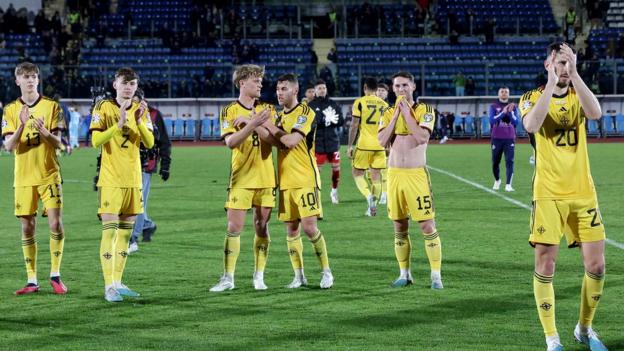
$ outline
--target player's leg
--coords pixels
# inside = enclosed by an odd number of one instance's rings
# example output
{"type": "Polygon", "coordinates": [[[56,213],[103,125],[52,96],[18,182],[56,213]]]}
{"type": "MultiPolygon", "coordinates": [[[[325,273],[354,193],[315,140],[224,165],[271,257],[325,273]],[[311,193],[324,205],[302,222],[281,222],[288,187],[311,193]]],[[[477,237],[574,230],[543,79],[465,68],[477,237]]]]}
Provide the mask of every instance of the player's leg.
{"type": "MultiPolygon", "coordinates": [[[[113,277],[116,256],[115,251],[115,244],[119,223],[119,216],[115,214],[100,213],[102,224],[102,236],[100,246],[100,259],[105,285],[105,299],[110,302],[118,302],[124,300],[114,286],[113,277]]],[[[101,188],[100,188],[101,193],[107,192],[101,188]]]]}
{"type": "Polygon", "coordinates": [[[291,289],[299,288],[303,286],[307,286],[307,279],[305,278],[303,260],[303,246],[300,231],[300,225],[299,220],[294,220],[290,221],[286,221],[285,225],[287,233],[287,246],[290,260],[295,275],[292,282],[286,287],[291,289]]]}
{"type": "Polygon", "coordinates": [[[304,232],[312,244],[314,250],[322,271],[322,275],[320,285],[321,288],[326,289],[333,286],[333,276],[330,268],[326,244],[324,236],[318,228],[317,223],[317,215],[313,215],[301,218],[301,226],[304,232]]]}
{"type": "MultiPolygon", "coordinates": [[[[411,240],[409,236],[409,218],[394,220],[393,221],[395,235],[394,242],[394,247],[395,255],[399,265],[400,273],[399,277],[392,283],[392,287],[404,287],[412,284],[413,280],[411,272],[411,240]]],[[[389,196],[389,206],[391,201],[389,196]]]]}
{"type": "Polygon", "coordinates": [[[38,187],[38,194],[47,212],[48,222],[50,230],[50,251],[51,259],[50,282],[56,294],[65,294],[68,290],[60,278],[60,267],[64,249],[64,229],[62,221],[62,211],[63,205],[62,184],[50,184],[38,187]]]}
{"type": "Polygon", "coordinates": [[[337,204],[339,203],[338,188],[340,176],[340,152],[338,151],[329,154],[332,171],[332,189],[330,194],[332,203],[337,204]]]}
{"type": "Polygon", "coordinates": [[[379,201],[381,194],[382,187],[381,178],[381,174],[380,169],[374,168],[370,168],[370,176],[372,187],[372,195],[367,198],[368,206],[368,213],[375,217],[377,209],[376,206],[379,201]]]}
{"type": "Polygon", "coordinates": [[[491,144],[491,148],[492,170],[495,180],[494,184],[492,188],[494,190],[499,190],[501,181],[500,178],[500,164],[503,152],[503,149],[501,141],[497,139],[492,139],[491,144]]]}
{"type": "Polygon", "coordinates": [[[352,167],[352,173],[357,188],[360,192],[365,198],[368,198],[372,193],[367,180],[365,176],[365,171],[366,170],[362,169],[355,168],[355,164],[353,169],[352,167]]]}
{"type": "Polygon", "coordinates": [[[568,201],[542,200],[536,200],[533,204],[530,224],[531,232],[529,241],[535,248],[534,254],[535,256],[533,290],[539,317],[546,339],[548,350],[556,350],[562,346],[556,327],[555,312],[555,296],[553,282],[555,270],[555,264],[559,249],[559,244],[569,212],[568,201]]]}
{"type": "Polygon", "coordinates": [[[443,287],[441,276],[441,264],[442,260],[441,241],[435,225],[435,221],[432,219],[427,219],[429,220],[420,221],[419,224],[421,231],[424,237],[425,250],[430,264],[431,274],[431,289],[442,289],[443,287]]]}
{"type": "Polygon", "coordinates": [[[515,140],[509,140],[505,142],[504,152],[506,168],[506,182],[505,191],[514,191],[512,184],[514,169],[515,147],[515,140]]]}
{"type": "Polygon", "coordinates": [[[602,296],[605,278],[605,232],[596,199],[578,201],[578,210],[571,214],[568,223],[571,233],[578,233],[575,241],[579,242],[585,270],[581,293],[580,315],[574,334],[576,340],[589,346],[591,350],[607,350],[592,327],[595,312],[602,296]]]}
{"type": "Polygon", "coordinates": [[[35,238],[36,226],[36,214],[39,197],[36,187],[15,187],[15,215],[19,218],[21,225],[22,250],[27,273],[27,285],[15,292],[16,295],[22,295],[37,292],[39,288],[37,277],[37,252],[38,246],[35,238]]]}
{"type": "Polygon", "coordinates": [[[268,227],[271,215],[272,207],[266,207],[254,206],[253,210],[254,212],[253,217],[255,232],[253,247],[254,249],[254,269],[253,282],[255,290],[266,290],[267,288],[264,282],[264,272],[268,258],[270,242],[269,228],[268,227]]]}
{"type": "Polygon", "coordinates": [[[253,200],[255,189],[249,189],[233,188],[228,190],[228,197],[225,206],[227,213],[227,228],[224,243],[224,273],[217,284],[210,289],[211,292],[221,292],[227,290],[235,289],[234,276],[237,260],[240,252],[240,236],[243,229],[246,213],[253,205],[253,200]]]}
{"type": "MultiPolygon", "coordinates": [[[[135,223],[136,217],[135,213],[128,215],[121,215],[119,218],[119,224],[115,244],[115,258],[113,276],[113,281],[115,288],[121,296],[132,297],[139,297],[138,293],[130,289],[125,285],[122,282],[123,275],[127,261],[130,237],[135,223]]],[[[141,195],[140,189],[130,190],[127,191],[134,191],[133,199],[137,200],[137,203],[141,195]]],[[[138,211],[130,211],[130,213],[138,211]]]]}
{"type": "Polygon", "coordinates": [[[551,245],[535,243],[535,267],[533,283],[534,295],[538,312],[539,318],[545,333],[548,350],[557,350],[557,347],[561,347],[561,343],[559,337],[556,327],[555,318],[555,297],[553,284],[553,280],[555,269],[555,264],[559,249],[559,245],[551,245]]]}

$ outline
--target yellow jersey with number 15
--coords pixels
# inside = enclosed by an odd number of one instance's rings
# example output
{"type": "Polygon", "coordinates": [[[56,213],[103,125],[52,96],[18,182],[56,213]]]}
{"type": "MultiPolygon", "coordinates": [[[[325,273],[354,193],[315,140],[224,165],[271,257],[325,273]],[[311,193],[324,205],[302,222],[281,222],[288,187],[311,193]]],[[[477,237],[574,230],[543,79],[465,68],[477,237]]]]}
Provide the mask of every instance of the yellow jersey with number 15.
{"type": "MultiPolygon", "coordinates": [[[[29,118],[25,126],[20,139],[16,146],[15,153],[14,187],[45,185],[46,184],[61,183],[60,167],[54,147],[44,141],[35,127],[34,119],[43,119],[45,128],[52,133],[66,128],[62,110],[56,101],[40,95],[38,100],[29,107],[29,118]]],[[[20,98],[6,105],[2,119],[2,136],[12,135],[22,123],[19,118],[22,108],[25,104],[20,98]]]]}

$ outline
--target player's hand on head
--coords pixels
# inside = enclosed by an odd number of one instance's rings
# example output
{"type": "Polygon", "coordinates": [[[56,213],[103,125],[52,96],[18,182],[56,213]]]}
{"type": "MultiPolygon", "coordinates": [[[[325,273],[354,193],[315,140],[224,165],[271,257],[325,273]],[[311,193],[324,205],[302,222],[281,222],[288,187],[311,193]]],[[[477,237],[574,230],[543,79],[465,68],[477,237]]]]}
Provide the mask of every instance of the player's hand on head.
{"type": "Polygon", "coordinates": [[[561,51],[562,57],[566,62],[566,70],[568,74],[568,75],[573,76],[572,75],[577,73],[577,58],[573,51],[568,45],[564,43],[561,47],[561,51]]]}
{"type": "Polygon", "coordinates": [[[550,56],[547,60],[546,67],[546,69],[548,73],[548,83],[552,83],[556,84],[558,82],[559,78],[556,73],[555,67],[556,63],[556,53],[557,52],[553,51],[550,56]]]}
{"type": "Polygon", "coordinates": [[[21,110],[20,113],[19,117],[22,124],[26,124],[29,118],[29,109],[27,105],[23,105],[21,110]]]}

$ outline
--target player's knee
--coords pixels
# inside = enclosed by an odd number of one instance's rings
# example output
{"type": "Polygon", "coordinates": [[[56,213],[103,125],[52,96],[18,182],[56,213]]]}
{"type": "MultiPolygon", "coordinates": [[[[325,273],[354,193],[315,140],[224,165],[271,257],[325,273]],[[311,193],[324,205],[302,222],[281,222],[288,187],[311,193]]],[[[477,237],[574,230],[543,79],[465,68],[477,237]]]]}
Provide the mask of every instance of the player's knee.
{"type": "Polygon", "coordinates": [[[435,232],[436,230],[435,224],[433,221],[429,220],[429,221],[420,222],[420,227],[423,234],[431,234],[435,232]]]}
{"type": "Polygon", "coordinates": [[[241,232],[243,228],[243,225],[244,224],[231,221],[228,221],[227,227],[227,231],[230,233],[239,233],[241,232]]]}
{"type": "Polygon", "coordinates": [[[63,226],[61,220],[57,218],[52,219],[51,217],[49,220],[49,223],[50,231],[55,233],[59,233],[63,232],[63,226]]]}
{"type": "Polygon", "coordinates": [[[585,268],[587,272],[597,275],[603,275],[605,271],[605,264],[604,259],[600,258],[596,259],[585,263],[585,268]]]}
{"type": "Polygon", "coordinates": [[[318,229],[316,225],[314,224],[309,224],[305,225],[304,223],[303,228],[303,230],[305,234],[309,237],[315,236],[318,231],[318,229]]]}

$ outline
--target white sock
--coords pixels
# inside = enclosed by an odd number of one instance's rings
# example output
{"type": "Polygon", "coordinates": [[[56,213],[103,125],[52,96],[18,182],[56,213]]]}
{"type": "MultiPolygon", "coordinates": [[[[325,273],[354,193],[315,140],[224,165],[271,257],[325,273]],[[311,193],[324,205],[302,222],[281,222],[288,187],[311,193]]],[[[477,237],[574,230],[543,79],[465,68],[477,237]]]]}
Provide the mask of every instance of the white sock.
{"type": "Polygon", "coordinates": [[[324,270],[323,268],[323,273],[327,273],[331,274],[331,269],[329,268],[325,268],[324,270]]]}
{"type": "Polygon", "coordinates": [[[225,272],[224,275],[225,278],[227,278],[232,281],[234,280],[234,276],[233,273],[231,273],[225,272]]]}
{"type": "Polygon", "coordinates": [[[105,291],[109,290],[110,288],[114,288],[114,285],[106,285],[105,287],[105,291]]]}
{"type": "Polygon", "coordinates": [[[548,346],[561,344],[560,339],[558,334],[554,334],[556,335],[546,337],[546,342],[548,346]]]}
{"type": "Polygon", "coordinates": [[[431,273],[431,280],[441,280],[441,272],[439,271],[432,270],[431,273]]]}
{"type": "Polygon", "coordinates": [[[254,274],[254,279],[258,279],[263,280],[264,278],[264,272],[262,271],[256,271],[254,274]]]}
{"type": "Polygon", "coordinates": [[[295,274],[295,278],[301,279],[304,278],[304,273],[303,268],[299,269],[296,269],[294,270],[295,274]]]}
{"type": "Polygon", "coordinates": [[[410,273],[409,269],[405,269],[401,268],[400,271],[400,277],[398,278],[405,279],[410,279],[411,277],[411,271],[410,273]]]}
{"type": "Polygon", "coordinates": [[[29,279],[27,280],[27,284],[33,284],[38,285],[38,281],[35,277],[34,279],[29,279]]]}
{"type": "Polygon", "coordinates": [[[58,272],[51,272],[50,274],[50,278],[59,277],[60,277],[60,273],[58,272]]]}
{"type": "Polygon", "coordinates": [[[114,288],[117,289],[122,288],[122,284],[121,281],[114,281],[113,284],[114,288]]]}
{"type": "Polygon", "coordinates": [[[577,323],[577,324],[579,331],[582,335],[586,335],[588,334],[589,328],[585,326],[580,323],[577,323]]]}

